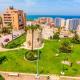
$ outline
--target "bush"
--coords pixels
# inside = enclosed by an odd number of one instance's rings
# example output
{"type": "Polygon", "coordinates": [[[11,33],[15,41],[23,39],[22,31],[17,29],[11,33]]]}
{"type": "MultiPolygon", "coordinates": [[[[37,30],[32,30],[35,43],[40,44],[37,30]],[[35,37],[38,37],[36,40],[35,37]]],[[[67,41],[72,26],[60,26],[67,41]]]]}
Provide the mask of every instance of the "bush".
{"type": "Polygon", "coordinates": [[[67,53],[71,53],[72,51],[71,45],[70,41],[66,40],[64,40],[61,45],[59,49],[61,51],[59,52],[67,53]]]}
{"type": "Polygon", "coordinates": [[[6,56],[2,56],[1,58],[0,56],[0,64],[4,63],[3,62],[7,60],[6,56]]]}
{"type": "Polygon", "coordinates": [[[59,36],[59,32],[55,33],[54,32],[53,39],[60,39],[59,36]]]}
{"type": "Polygon", "coordinates": [[[74,37],[73,37],[71,42],[76,44],[80,44],[80,38],[76,32],[74,37]]]}
{"type": "Polygon", "coordinates": [[[37,60],[38,56],[37,57],[38,51],[36,50],[32,51],[28,51],[25,55],[25,57],[27,60],[34,61],[32,60],[37,60]]]}
{"type": "Polygon", "coordinates": [[[7,48],[14,48],[20,45],[18,44],[20,43],[13,42],[11,43],[8,45],[7,44],[7,48]]]}
{"type": "Polygon", "coordinates": [[[9,49],[14,48],[15,48],[19,46],[25,42],[26,38],[26,34],[24,34],[19,37],[13,40],[6,45],[5,44],[5,48],[11,48],[9,49]]]}
{"type": "Polygon", "coordinates": [[[5,80],[3,77],[3,76],[0,75],[0,80],[5,80]]]}

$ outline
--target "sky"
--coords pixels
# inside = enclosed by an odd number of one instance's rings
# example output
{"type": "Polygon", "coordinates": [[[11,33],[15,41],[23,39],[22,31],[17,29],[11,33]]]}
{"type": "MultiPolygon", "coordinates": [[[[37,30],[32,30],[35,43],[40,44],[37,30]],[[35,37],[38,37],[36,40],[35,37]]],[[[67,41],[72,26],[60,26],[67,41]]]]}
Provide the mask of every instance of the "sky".
{"type": "Polygon", "coordinates": [[[80,15],[80,0],[0,0],[0,12],[5,11],[3,10],[10,6],[13,6],[15,8],[24,10],[28,15],[80,15]]]}

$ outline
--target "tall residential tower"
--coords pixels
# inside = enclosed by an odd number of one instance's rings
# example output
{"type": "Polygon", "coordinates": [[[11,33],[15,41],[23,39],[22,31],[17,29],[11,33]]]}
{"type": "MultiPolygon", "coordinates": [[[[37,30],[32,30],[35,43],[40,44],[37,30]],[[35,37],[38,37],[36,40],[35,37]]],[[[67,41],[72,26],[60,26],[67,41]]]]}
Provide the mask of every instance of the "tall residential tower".
{"type": "Polygon", "coordinates": [[[25,13],[21,10],[14,9],[13,7],[9,7],[9,9],[8,7],[4,13],[2,13],[3,27],[7,27],[7,26],[10,22],[12,25],[13,30],[19,30],[24,28],[25,25],[26,27],[26,17],[25,13]]]}

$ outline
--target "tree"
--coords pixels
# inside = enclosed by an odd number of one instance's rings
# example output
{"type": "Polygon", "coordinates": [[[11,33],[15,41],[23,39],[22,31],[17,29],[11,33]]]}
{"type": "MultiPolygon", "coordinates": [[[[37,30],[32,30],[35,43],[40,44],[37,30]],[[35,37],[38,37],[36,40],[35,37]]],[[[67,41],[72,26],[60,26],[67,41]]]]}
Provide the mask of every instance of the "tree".
{"type": "Polygon", "coordinates": [[[1,33],[5,33],[4,34],[8,33],[9,35],[10,31],[7,27],[3,27],[1,31],[1,33]]]}
{"type": "Polygon", "coordinates": [[[40,29],[40,26],[38,25],[32,25],[24,28],[26,29],[24,30],[31,30],[32,32],[32,49],[31,49],[33,52],[33,44],[34,36],[34,32],[36,29],[40,29]]]}
{"type": "Polygon", "coordinates": [[[53,38],[54,39],[60,39],[59,36],[59,32],[55,32],[57,33],[54,33],[53,38]]]}
{"type": "Polygon", "coordinates": [[[73,38],[72,39],[72,43],[79,44],[80,44],[80,38],[76,32],[75,33],[75,34],[73,38]]]}
{"type": "Polygon", "coordinates": [[[67,53],[71,53],[72,51],[72,49],[70,41],[66,40],[64,40],[61,44],[60,49],[59,47],[60,52],[67,53]]]}

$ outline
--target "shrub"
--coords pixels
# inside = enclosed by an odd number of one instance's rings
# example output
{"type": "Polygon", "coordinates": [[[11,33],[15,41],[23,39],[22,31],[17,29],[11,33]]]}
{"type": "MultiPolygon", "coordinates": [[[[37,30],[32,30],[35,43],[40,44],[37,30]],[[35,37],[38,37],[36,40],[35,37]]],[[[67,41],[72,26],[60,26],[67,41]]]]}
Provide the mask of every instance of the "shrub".
{"type": "Polygon", "coordinates": [[[11,43],[8,45],[7,44],[8,47],[6,48],[14,48],[20,45],[18,44],[20,43],[13,42],[11,43]]]}
{"type": "Polygon", "coordinates": [[[4,63],[3,62],[7,60],[6,56],[2,56],[1,58],[0,56],[0,64],[4,63]]]}
{"type": "Polygon", "coordinates": [[[25,42],[26,38],[26,34],[22,34],[21,36],[13,40],[6,45],[5,44],[5,48],[11,48],[9,49],[14,48],[15,48],[19,46],[21,46],[21,44],[23,44],[25,42]]]}
{"type": "Polygon", "coordinates": [[[37,57],[37,53],[38,55],[37,50],[33,50],[35,51],[29,51],[25,54],[25,58],[28,60],[33,61],[33,60],[37,60],[38,56],[37,57]]]}
{"type": "Polygon", "coordinates": [[[1,74],[0,76],[0,80],[5,80],[1,74]]]}
{"type": "Polygon", "coordinates": [[[73,37],[71,42],[76,44],[80,44],[80,38],[76,32],[74,37],[73,37]]]}
{"type": "Polygon", "coordinates": [[[59,52],[67,53],[71,53],[72,51],[71,45],[70,41],[66,40],[64,40],[61,45],[59,49],[61,51],[59,52]]]}
{"type": "Polygon", "coordinates": [[[55,33],[54,32],[53,39],[60,39],[59,36],[59,32],[55,33]]]}

